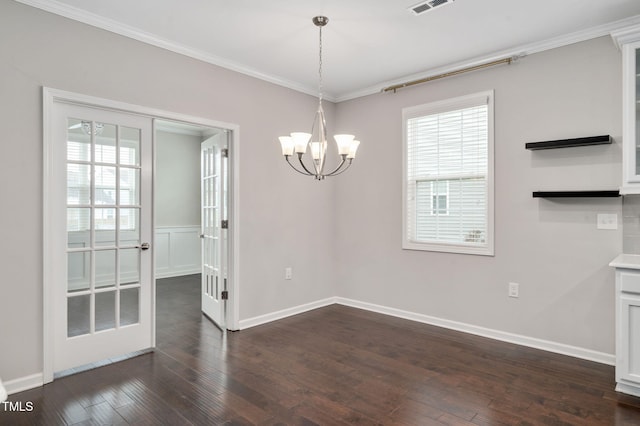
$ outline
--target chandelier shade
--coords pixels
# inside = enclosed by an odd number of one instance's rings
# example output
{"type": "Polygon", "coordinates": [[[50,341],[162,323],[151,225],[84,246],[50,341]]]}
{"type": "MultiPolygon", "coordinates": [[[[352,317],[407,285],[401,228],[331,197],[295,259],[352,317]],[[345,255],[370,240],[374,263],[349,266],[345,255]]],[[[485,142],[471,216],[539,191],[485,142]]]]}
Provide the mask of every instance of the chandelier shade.
{"type": "Polygon", "coordinates": [[[326,122],[322,102],[322,29],[328,22],[328,18],[323,16],[316,16],[311,20],[319,29],[319,83],[318,108],[314,120],[311,133],[299,132],[293,132],[288,136],[280,136],[279,140],[282,148],[282,154],[289,165],[298,172],[305,175],[312,176],[317,180],[321,180],[329,176],[334,176],[343,172],[350,166],[355,156],[360,142],[356,140],[354,135],[346,134],[338,134],[334,136],[339,157],[339,165],[330,172],[325,172],[325,162],[328,148],[326,122]],[[312,167],[307,166],[305,156],[309,151],[312,167]],[[298,161],[298,167],[289,159],[296,154],[298,161]]]}

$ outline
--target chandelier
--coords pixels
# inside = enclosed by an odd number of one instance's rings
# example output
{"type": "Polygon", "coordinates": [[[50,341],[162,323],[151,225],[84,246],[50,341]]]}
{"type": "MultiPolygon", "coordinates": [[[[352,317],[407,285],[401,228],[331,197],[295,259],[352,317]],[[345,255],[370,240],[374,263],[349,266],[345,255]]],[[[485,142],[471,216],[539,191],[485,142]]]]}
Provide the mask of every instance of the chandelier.
{"type": "Polygon", "coordinates": [[[356,152],[360,143],[353,135],[341,134],[334,135],[339,155],[339,165],[330,172],[325,173],[325,162],[327,151],[327,136],[326,123],[322,103],[322,27],[328,23],[328,18],[323,16],[316,16],[311,20],[319,29],[319,81],[318,98],[319,102],[312,128],[311,133],[294,132],[287,136],[279,136],[284,158],[293,169],[302,174],[312,176],[317,180],[322,180],[326,177],[337,175],[347,170],[355,157],[356,152]],[[311,153],[312,167],[308,167],[303,159],[308,149],[311,153]],[[296,167],[289,159],[295,153],[301,168],[296,167]]]}

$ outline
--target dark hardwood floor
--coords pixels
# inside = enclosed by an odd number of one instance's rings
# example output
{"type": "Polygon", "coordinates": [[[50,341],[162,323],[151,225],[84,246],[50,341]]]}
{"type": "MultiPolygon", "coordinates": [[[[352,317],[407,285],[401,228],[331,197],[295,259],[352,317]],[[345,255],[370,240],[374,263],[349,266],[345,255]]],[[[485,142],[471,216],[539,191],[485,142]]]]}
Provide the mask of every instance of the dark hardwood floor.
{"type": "Polygon", "coordinates": [[[199,275],[158,281],[158,346],[155,352],[57,379],[52,384],[10,396],[10,402],[32,403],[33,411],[4,412],[0,403],[0,425],[93,425],[97,424],[182,425],[256,424],[263,425],[338,425],[342,424],[429,425],[640,425],[640,399],[615,393],[613,367],[487,339],[347,307],[335,305],[225,336],[199,311],[199,275]]]}

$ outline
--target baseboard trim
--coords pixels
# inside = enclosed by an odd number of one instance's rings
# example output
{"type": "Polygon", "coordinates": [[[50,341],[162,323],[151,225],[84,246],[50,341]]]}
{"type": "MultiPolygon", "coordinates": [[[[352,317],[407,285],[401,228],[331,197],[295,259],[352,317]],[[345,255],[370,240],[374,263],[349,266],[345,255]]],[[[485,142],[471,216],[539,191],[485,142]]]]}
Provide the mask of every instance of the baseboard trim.
{"type": "Polygon", "coordinates": [[[201,273],[201,268],[192,268],[190,269],[180,270],[160,271],[156,271],[155,276],[156,279],[170,278],[189,275],[197,274],[201,273]]]}
{"type": "MultiPolygon", "coordinates": [[[[243,330],[334,304],[338,304],[361,309],[391,316],[463,332],[519,345],[543,350],[608,365],[615,365],[615,354],[609,354],[592,350],[559,343],[482,327],[384,306],[341,297],[332,297],[240,321],[238,329],[243,330]]],[[[9,395],[42,386],[44,382],[43,373],[38,373],[32,375],[4,382],[5,389],[9,395]]],[[[627,393],[631,393],[628,388],[618,390],[627,393]]]]}
{"type": "Polygon", "coordinates": [[[331,305],[336,303],[336,298],[333,297],[325,299],[289,308],[271,313],[239,321],[239,329],[241,330],[265,324],[274,321],[323,307],[331,305]]]}
{"type": "Polygon", "coordinates": [[[559,343],[501,331],[464,323],[416,313],[340,297],[335,297],[336,303],[405,319],[427,324],[463,332],[519,345],[547,351],[608,365],[615,365],[615,354],[609,354],[592,350],[559,343]]]}
{"type": "Polygon", "coordinates": [[[638,397],[640,397],[640,389],[636,386],[630,385],[623,383],[618,382],[615,389],[616,391],[638,397]]]}
{"type": "Polygon", "coordinates": [[[10,395],[31,389],[38,387],[44,386],[44,378],[42,373],[35,374],[19,378],[4,382],[3,384],[9,396],[10,395]]]}

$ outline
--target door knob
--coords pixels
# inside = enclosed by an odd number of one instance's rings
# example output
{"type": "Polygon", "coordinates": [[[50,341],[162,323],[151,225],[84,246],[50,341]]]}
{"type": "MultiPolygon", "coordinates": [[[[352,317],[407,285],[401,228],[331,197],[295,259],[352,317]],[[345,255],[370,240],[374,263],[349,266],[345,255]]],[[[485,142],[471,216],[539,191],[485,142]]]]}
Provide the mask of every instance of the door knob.
{"type": "Polygon", "coordinates": [[[144,243],[143,243],[139,246],[136,247],[139,248],[142,250],[148,250],[150,248],[150,244],[146,242],[144,243]]]}

